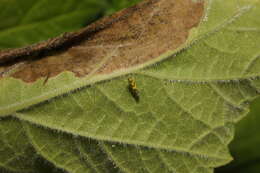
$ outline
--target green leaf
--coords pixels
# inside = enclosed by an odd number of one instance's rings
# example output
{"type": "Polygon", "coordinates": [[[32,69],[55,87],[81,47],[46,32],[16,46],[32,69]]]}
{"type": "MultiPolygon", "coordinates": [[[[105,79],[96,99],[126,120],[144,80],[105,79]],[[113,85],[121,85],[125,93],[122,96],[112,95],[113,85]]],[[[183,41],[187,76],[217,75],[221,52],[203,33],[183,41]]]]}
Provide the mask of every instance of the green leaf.
{"type": "Polygon", "coordinates": [[[84,173],[85,172],[118,172],[116,168],[111,164],[109,158],[105,157],[104,152],[99,147],[98,143],[92,140],[85,139],[77,137],[76,138],[70,135],[54,132],[50,130],[45,129],[33,126],[25,122],[24,124],[27,130],[27,133],[31,140],[32,144],[38,153],[39,153],[45,158],[53,163],[57,167],[70,172],[84,173]]]}
{"type": "Polygon", "coordinates": [[[6,117],[8,118],[1,119],[0,128],[0,143],[1,147],[0,152],[0,172],[9,172],[13,173],[14,172],[34,172],[43,173],[47,172],[52,173],[59,173],[60,170],[55,169],[50,163],[46,163],[46,160],[43,160],[40,155],[36,154],[35,150],[32,145],[21,122],[16,119],[10,117],[6,117]]]}
{"type": "Polygon", "coordinates": [[[33,149],[30,144],[28,139],[19,121],[17,121],[11,118],[4,118],[6,119],[1,119],[0,128],[0,133],[1,137],[0,143],[1,147],[0,152],[0,166],[12,171],[17,172],[21,171],[22,172],[31,172],[33,169],[31,162],[32,159],[36,159],[36,158],[33,153],[33,149]]]}
{"type": "Polygon", "coordinates": [[[69,0],[64,1],[62,0],[25,0],[21,1],[17,0],[10,1],[0,1],[0,22],[0,49],[9,48],[19,47],[32,44],[58,35],[62,33],[78,29],[93,21],[95,19],[101,14],[106,4],[105,0],[93,1],[95,0],[83,0],[79,1],[69,0]]]}
{"type": "Polygon", "coordinates": [[[75,77],[72,73],[66,72],[51,78],[44,87],[44,79],[28,84],[17,79],[7,77],[1,80],[0,112],[2,116],[11,116],[22,122],[28,140],[37,153],[57,167],[69,172],[120,172],[172,172],[185,173],[189,172],[200,173],[213,172],[214,168],[227,163],[232,159],[227,147],[233,137],[235,123],[246,115],[248,111],[247,103],[259,95],[260,86],[259,31],[260,24],[257,18],[260,11],[260,1],[256,0],[238,2],[234,0],[208,1],[204,19],[200,25],[192,31],[188,41],[177,50],[171,50],[159,56],[152,62],[141,68],[127,69],[123,72],[106,75],[95,75],[82,78],[75,77]],[[128,84],[127,80],[129,76],[135,79],[139,92],[140,101],[137,103],[127,88],[128,84]],[[228,7],[229,11],[223,12],[228,7]]]}

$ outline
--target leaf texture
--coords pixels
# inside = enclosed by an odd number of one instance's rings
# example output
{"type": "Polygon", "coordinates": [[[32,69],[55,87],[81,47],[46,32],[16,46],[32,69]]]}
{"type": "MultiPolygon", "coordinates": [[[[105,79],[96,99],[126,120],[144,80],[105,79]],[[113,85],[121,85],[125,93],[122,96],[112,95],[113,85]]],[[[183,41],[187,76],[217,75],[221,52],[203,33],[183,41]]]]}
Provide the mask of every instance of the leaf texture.
{"type": "MultiPolygon", "coordinates": [[[[58,168],[67,172],[77,173],[94,172],[147,172],[206,173],[213,172],[214,168],[225,164],[232,160],[227,146],[233,138],[234,130],[234,124],[248,113],[248,103],[259,95],[260,87],[259,30],[260,24],[256,17],[260,15],[260,0],[242,1],[207,0],[209,1],[194,1],[190,3],[204,3],[204,13],[199,25],[189,30],[187,40],[176,47],[160,53],[153,53],[153,58],[134,64],[106,71],[103,62],[106,57],[102,57],[100,62],[93,63],[92,70],[82,76],[71,70],[57,74],[52,74],[45,85],[43,76],[39,75],[32,81],[22,78],[28,73],[22,73],[21,77],[13,75],[28,69],[28,64],[21,70],[4,76],[1,80],[0,90],[2,94],[0,98],[0,115],[4,118],[13,117],[13,121],[21,126],[26,137],[25,146],[30,142],[30,146],[42,157],[58,168]],[[128,77],[135,79],[139,93],[140,101],[136,102],[128,89],[128,77]]],[[[156,2],[155,10],[162,6],[181,4],[185,1],[172,0],[162,1],[146,1],[141,4],[156,2]]],[[[136,47],[134,51],[152,51],[143,47],[136,47]]],[[[8,165],[3,161],[0,166],[8,170],[8,165]]],[[[62,53],[53,58],[62,58],[62,53]]],[[[129,14],[127,10],[118,14],[129,14]]],[[[155,37],[150,37],[152,42],[155,37]]]]}

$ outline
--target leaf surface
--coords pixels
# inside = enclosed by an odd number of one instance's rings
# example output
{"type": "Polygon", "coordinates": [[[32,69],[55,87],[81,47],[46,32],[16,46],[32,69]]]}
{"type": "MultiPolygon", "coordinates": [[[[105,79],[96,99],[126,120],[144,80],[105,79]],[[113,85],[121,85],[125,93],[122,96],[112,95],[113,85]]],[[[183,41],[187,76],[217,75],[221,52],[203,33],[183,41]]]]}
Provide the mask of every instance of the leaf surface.
{"type": "Polygon", "coordinates": [[[22,68],[17,68],[11,65],[11,73],[4,73],[0,87],[1,93],[6,93],[0,96],[0,113],[3,117],[10,115],[21,121],[26,128],[26,134],[35,150],[44,158],[52,163],[57,167],[69,172],[101,172],[105,170],[112,172],[175,172],[182,173],[191,172],[200,173],[213,172],[213,168],[226,164],[232,159],[229,153],[227,146],[233,138],[234,124],[248,113],[248,102],[259,95],[260,86],[259,31],[260,23],[256,19],[259,15],[260,1],[203,1],[162,1],[147,1],[88,27],[86,31],[112,20],[114,27],[118,26],[119,38],[110,40],[98,35],[103,33],[108,36],[110,25],[99,31],[96,39],[90,39],[66,50],[33,61],[26,59],[22,68]],[[130,48],[123,51],[119,45],[124,41],[120,34],[134,34],[129,25],[123,25],[125,21],[143,16],[146,20],[152,13],[152,17],[141,34],[137,32],[141,40],[126,38],[134,43],[130,48]],[[169,37],[171,26],[164,17],[174,16],[175,12],[169,12],[173,5],[183,15],[178,24],[183,26],[169,37]],[[138,103],[129,91],[127,78],[132,77],[137,85],[140,100],[138,103]],[[78,68],[75,59],[84,56],[95,48],[95,59],[90,59],[84,66],[84,61],[79,61],[78,68]],[[66,69],[64,65],[59,68],[56,63],[58,58],[62,58],[66,62],[72,62],[71,69],[66,69]],[[98,43],[107,44],[118,43],[111,48],[97,48],[98,43]],[[169,32],[161,37],[157,38],[158,29],[169,32]],[[192,12],[196,11],[200,14],[198,9],[204,9],[202,15],[194,17],[192,12]],[[176,45],[176,36],[185,36],[183,41],[176,45]],[[48,68],[44,68],[49,63],[54,65],[48,74],[48,68]],[[191,27],[181,34],[177,31],[182,31],[183,27],[191,27]],[[179,9],[183,6],[188,7],[183,12],[179,9]],[[49,78],[45,84],[44,74],[49,78]],[[163,23],[158,16],[164,16],[163,23]],[[138,54],[140,62],[135,62],[138,54]],[[150,40],[148,47],[143,46],[150,40]],[[184,6],[193,3],[193,7],[184,6]],[[127,26],[126,30],[122,30],[122,26],[127,26]],[[94,48],[87,48],[94,43],[94,48]],[[123,16],[122,20],[114,20],[123,16]],[[229,10],[223,13],[227,6],[229,10]],[[165,44],[159,40],[168,41],[165,44]],[[74,52],[74,57],[68,54],[74,52]],[[153,27],[149,26],[155,22],[153,27]]]}
{"type": "Polygon", "coordinates": [[[57,39],[49,40],[51,41],[23,49],[2,52],[0,58],[3,63],[9,59],[19,58],[21,56],[32,56],[38,53],[37,60],[26,59],[18,64],[3,66],[2,73],[4,80],[0,90],[4,91],[14,85],[12,90],[15,94],[22,90],[21,97],[8,97],[2,97],[5,101],[0,102],[1,114],[9,114],[11,110],[18,110],[65,93],[79,88],[88,84],[132,72],[134,68],[137,69],[169,56],[170,52],[177,52],[174,49],[181,47],[188,38],[189,30],[198,25],[203,14],[204,3],[200,2],[192,3],[188,0],[177,3],[163,1],[144,1],[138,5],[122,11],[111,17],[108,17],[78,32],[65,35],[57,39]],[[44,58],[41,56],[48,51],[59,48],[67,49],[65,51],[56,53],[52,52],[44,58]],[[56,78],[47,83],[46,87],[42,87],[44,79],[38,81],[39,78],[56,78]],[[32,85],[27,85],[19,80],[13,80],[7,76],[21,79],[26,82],[32,82],[37,81],[32,85]],[[74,75],[67,73],[60,73],[64,71],[72,71],[79,78],[75,78],[74,75]],[[77,40],[80,44],[70,47],[77,40]],[[158,42],[158,45],[152,44],[152,42],[158,42]],[[174,23],[181,23],[179,26],[174,23]],[[164,31],[158,33],[157,30],[164,31]],[[126,23],[132,23],[127,26],[126,23]],[[14,92],[16,90],[20,91],[14,92]]]}
{"type": "Polygon", "coordinates": [[[71,0],[64,1],[60,0],[25,0],[21,1],[17,0],[10,1],[0,1],[0,12],[1,10],[0,19],[1,20],[0,27],[0,49],[12,48],[25,46],[45,40],[49,38],[54,37],[62,33],[78,29],[84,26],[92,21],[99,15],[106,4],[105,0],[96,1],[90,0],[83,0],[79,2],[71,0]]]}
{"type": "Polygon", "coordinates": [[[33,149],[31,146],[27,137],[23,130],[23,128],[20,123],[13,119],[9,118],[6,118],[1,120],[0,129],[1,140],[0,141],[1,146],[0,155],[1,155],[0,160],[0,166],[12,171],[19,172],[19,171],[24,172],[28,171],[29,172],[33,170],[33,166],[31,163],[32,158],[34,157],[32,153],[33,149]]]}

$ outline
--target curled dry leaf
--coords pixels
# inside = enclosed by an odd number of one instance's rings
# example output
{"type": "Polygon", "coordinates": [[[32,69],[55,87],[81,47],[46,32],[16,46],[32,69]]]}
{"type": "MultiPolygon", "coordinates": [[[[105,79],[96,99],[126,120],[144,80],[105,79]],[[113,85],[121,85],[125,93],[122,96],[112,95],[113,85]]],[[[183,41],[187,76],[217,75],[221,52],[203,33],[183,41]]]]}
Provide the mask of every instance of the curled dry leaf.
{"type": "Polygon", "coordinates": [[[174,50],[178,48],[186,42],[188,38],[190,30],[199,24],[203,15],[204,5],[204,1],[182,0],[172,1],[166,0],[147,0],[137,5],[105,18],[75,33],[68,33],[45,42],[28,47],[0,52],[0,74],[3,76],[10,76],[21,79],[26,82],[33,82],[42,77],[48,76],[53,77],[65,71],[70,71],[79,77],[96,74],[106,74],[144,64],[156,58],[170,50],[174,50]]]}

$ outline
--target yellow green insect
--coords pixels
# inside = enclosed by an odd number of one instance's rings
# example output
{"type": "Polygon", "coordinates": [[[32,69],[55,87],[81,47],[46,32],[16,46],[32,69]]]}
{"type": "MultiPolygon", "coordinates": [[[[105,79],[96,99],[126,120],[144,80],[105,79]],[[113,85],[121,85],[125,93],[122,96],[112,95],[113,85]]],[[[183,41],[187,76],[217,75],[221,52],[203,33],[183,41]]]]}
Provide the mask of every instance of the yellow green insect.
{"type": "Polygon", "coordinates": [[[129,77],[131,78],[128,78],[128,85],[129,83],[128,88],[129,91],[136,101],[137,102],[139,102],[140,97],[139,96],[139,90],[137,88],[136,82],[133,78],[129,77]]]}

